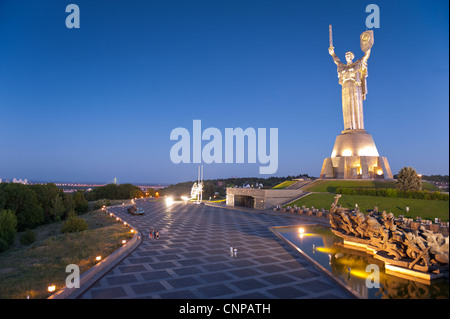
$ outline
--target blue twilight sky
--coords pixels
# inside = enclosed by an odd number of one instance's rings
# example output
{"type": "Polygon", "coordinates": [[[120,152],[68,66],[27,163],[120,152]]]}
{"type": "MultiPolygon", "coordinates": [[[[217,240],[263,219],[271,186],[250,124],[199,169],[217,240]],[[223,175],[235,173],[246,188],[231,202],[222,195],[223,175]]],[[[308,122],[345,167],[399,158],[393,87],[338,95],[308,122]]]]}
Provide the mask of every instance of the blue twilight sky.
{"type": "MultiPolygon", "coordinates": [[[[345,51],[354,51],[357,60],[362,56],[358,37],[366,28],[366,6],[373,2],[380,7],[380,29],[374,29],[375,42],[369,61],[368,94],[364,105],[365,127],[373,136],[380,155],[387,157],[394,175],[404,166],[411,166],[423,174],[449,174],[449,5],[447,0],[364,1],[234,0],[95,0],[40,1],[36,0],[0,0],[0,178],[27,178],[33,180],[61,181],[110,182],[116,177],[119,182],[146,183],[171,183],[197,179],[197,164],[172,164],[169,153],[175,142],[168,139],[173,128],[183,127],[192,132],[193,119],[201,119],[203,128],[216,127],[224,134],[225,128],[278,128],[278,176],[303,173],[318,177],[324,157],[329,157],[336,137],[343,129],[341,102],[341,87],[338,83],[336,67],[328,53],[328,25],[332,23],[335,51],[343,62],[345,51]],[[66,5],[76,3],[80,9],[80,29],[66,29],[66,5]]],[[[204,167],[205,179],[237,176],[258,176],[260,163],[252,164],[209,164],[204,167]]]]}

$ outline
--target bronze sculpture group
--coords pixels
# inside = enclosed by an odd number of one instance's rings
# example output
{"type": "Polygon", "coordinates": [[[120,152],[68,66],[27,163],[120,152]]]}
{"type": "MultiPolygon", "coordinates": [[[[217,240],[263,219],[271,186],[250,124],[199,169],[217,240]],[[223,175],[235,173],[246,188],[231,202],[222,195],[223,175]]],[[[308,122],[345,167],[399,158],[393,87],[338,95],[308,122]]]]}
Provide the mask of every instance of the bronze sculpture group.
{"type": "Polygon", "coordinates": [[[397,266],[415,270],[421,272],[431,273],[448,272],[449,254],[449,248],[448,237],[444,237],[441,233],[435,233],[422,226],[415,230],[409,228],[399,221],[396,221],[392,213],[387,214],[384,210],[381,214],[376,206],[368,215],[363,214],[358,208],[351,210],[338,205],[338,201],[341,195],[337,194],[331,206],[330,215],[330,223],[333,233],[347,241],[364,245],[370,250],[374,252],[376,258],[397,266]]]}

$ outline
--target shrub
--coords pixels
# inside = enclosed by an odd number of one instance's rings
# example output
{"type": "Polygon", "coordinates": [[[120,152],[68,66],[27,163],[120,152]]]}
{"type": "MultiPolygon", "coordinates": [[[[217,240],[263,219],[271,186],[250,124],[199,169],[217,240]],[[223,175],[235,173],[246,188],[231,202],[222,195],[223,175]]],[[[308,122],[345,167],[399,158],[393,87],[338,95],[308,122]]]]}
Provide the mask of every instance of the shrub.
{"type": "Polygon", "coordinates": [[[396,198],[399,197],[399,192],[395,189],[386,189],[386,197],[396,198]]]}
{"type": "Polygon", "coordinates": [[[395,188],[402,191],[415,190],[420,190],[422,189],[421,178],[417,173],[412,167],[403,167],[399,172],[397,176],[397,180],[395,183],[395,188]]]}
{"type": "Polygon", "coordinates": [[[0,238],[4,240],[8,245],[12,245],[14,243],[16,234],[17,232],[17,218],[15,214],[11,211],[10,210],[6,210],[1,212],[0,213],[0,238]]]}
{"type": "Polygon", "coordinates": [[[8,249],[9,246],[7,242],[1,238],[0,239],[0,252],[2,252],[8,249]]]}
{"type": "Polygon", "coordinates": [[[61,228],[60,232],[63,233],[69,233],[83,231],[87,229],[88,227],[87,222],[83,219],[76,216],[76,213],[70,211],[69,216],[69,217],[66,222],[65,222],[61,228]]]}
{"type": "Polygon", "coordinates": [[[111,204],[109,199],[99,199],[99,201],[98,199],[94,205],[94,209],[96,209],[94,210],[102,208],[104,206],[110,206],[111,204]]]}
{"type": "Polygon", "coordinates": [[[21,244],[25,245],[29,245],[33,243],[36,239],[36,235],[34,231],[30,229],[28,229],[21,235],[20,240],[21,244]]]}

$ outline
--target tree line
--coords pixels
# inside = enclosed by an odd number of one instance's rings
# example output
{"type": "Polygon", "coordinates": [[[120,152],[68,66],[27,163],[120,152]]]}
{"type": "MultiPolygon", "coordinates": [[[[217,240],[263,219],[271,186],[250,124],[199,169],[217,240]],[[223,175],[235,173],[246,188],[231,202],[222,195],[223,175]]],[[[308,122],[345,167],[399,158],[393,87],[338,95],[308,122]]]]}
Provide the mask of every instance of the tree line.
{"type": "Polygon", "coordinates": [[[78,191],[70,194],[66,194],[53,183],[31,185],[27,185],[16,183],[0,183],[0,212],[5,210],[13,212],[17,219],[17,227],[18,231],[22,231],[28,228],[34,228],[40,225],[57,221],[67,218],[69,212],[73,211],[80,215],[88,211],[88,203],[85,198],[84,191],[78,191]]]}
{"type": "Polygon", "coordinates": [[[94,201],[103,199],[116,200],[128,199],[137,198],[144,196],[142,190],[137,186],[128,183],[126,184],[107,184],[107,185],[94,188],[93,190],[86,194],[86,199],[89,201],[94,201]]]}
{"type": "MultiPolygon", "coordinates": [[[[70,194],[66,194],[53,183],[44,184],[28,185],[17,183],[0,183],[0,252],[5,250],[15,242],[15,238],[17,231],[21,231],[30,230],[42,224],[51,223],[65,219],[69,216],[84,213],[88,211],[88,203],[85,198],[84,191],[80,191],[70,194]]],[[[24,238],[29,242],[35,239],[26,238],[35,233],[28,232],[24,238]]]]}
{"type": "Polygon", "coordinates": [[[111,184],[96,188],[87,194],[84,189],[71,193],[65,193],[53,183],[29,185],[17,183],[0,183],[0,252],[5,250],[14,243],[15,239],[16,233],[32,229],[40,225],[51,223],[63,220],[70,220],[76,222],[81,221],[75,216],[85,213],[89,210],[89,206],[88,201],[97,201],[101,199],[113,200],[118,199],[129,199],[144,196],[139,187],[128,184],[119,185],[111,184]]]}

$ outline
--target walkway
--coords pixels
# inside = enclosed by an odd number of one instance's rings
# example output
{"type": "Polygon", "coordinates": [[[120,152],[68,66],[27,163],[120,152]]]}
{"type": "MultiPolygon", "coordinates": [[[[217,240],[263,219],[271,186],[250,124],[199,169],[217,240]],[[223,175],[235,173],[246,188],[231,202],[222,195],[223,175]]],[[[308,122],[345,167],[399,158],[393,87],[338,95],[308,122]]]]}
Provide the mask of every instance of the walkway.
{"type": "Polygon", "coordinates": [[[138,206],[143,207],[146,213],[144,216],[134,216],[126,212],[126,207],[114,207],[109,210],[138,229],[144,236],[142,243],[129,255],[85,292],[80,298],[88,299],[103,298],[206,299],[211,298],[230,299],[235,298],[248,299],[345,298],[349,298],[348,294],[310,264],[305,259],[272,233],[267,227],[300,224],[299,220],[275,214],[261,214],[204,205],[176,203],[169,209],[163,201],[138,200],[138,206]],[[159,229],[162,238],[149,240],[149,228],[159,229]],[[230,257],[230,246],[238,248],[237,257],[230,257]]]}

